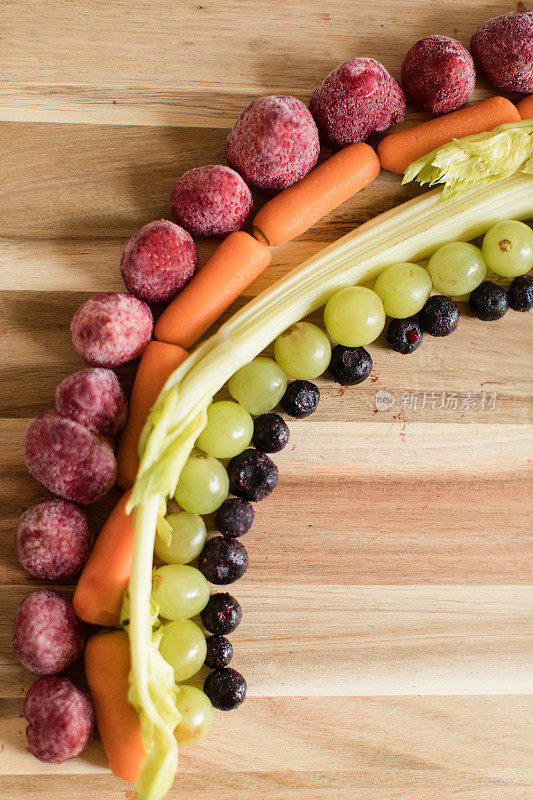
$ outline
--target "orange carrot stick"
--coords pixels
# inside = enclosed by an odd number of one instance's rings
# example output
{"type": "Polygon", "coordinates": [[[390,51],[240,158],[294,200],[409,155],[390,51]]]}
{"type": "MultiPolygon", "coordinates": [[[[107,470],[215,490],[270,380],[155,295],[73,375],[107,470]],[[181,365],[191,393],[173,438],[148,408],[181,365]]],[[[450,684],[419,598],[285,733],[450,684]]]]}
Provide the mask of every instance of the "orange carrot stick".
{"type": "Polygon", "coordinates": [[[140,435],[151,408],[169,376],[187,357],[188,353],[180,347],[162,342],[151,341],[144,351],[138,368],[129,404],[128,415],[125,427],[121,433],[117,450],[117,482],[124,489],[131,487],[134,483],[139,464],[138,446],[140,435]]]}
{"type": "Polygon", "coordinates": [[[98,729],[111,770],[118,777],[133,783],[138,777],[145,754],[145,749],[142,741],[140,721],[137,712],[128,699],[130,661],[129,638],[123,631],[97,633],[88,639],[85,650],[85,663],[87,679],[93,702],[98,729]]]}
{"type": "Polygon", "coordinates": [[[161,315],[155,326],[155,336],[158,340],[189,348],[202,335],[271,262],[271,255],[267,248],[247,233],[238,230],[225,238],[205,264],[161,315]]]}
{"type": "Polygon", "coordinates": [[[74,610],[81,619],[92,624],[112,627],[120,625],[120,615],[123,599],[130,577],[133,549],[134,531],[132,514],[126,515],[125,508],[130,493],[125,493],[109,517],[96,540],[90,556],[80,576],[73,599],[74,610]]]}
{"type": "Polygon", "coordinates": [[[253,222],[254,236],[266,245],[280,245],[302,234],[318,221],[367,185],[379,174],[380,168],[379,160],[371,147],[363,143],[356,143],[343,149],[311,171],[302,179],[283,191],[268,202],[258,213],[253,222]]]}
{"type": "Polygon", "coordinates": [[[531,94],[516,104],[522,120],[529,119],[533,119],[533,94],[531,94]]]}
{"type": "Polygon", "coordinates": [[[396,173],[403,173],[410,164],[435,149],[457,138],[492,130],[501,124],[519,121],[520,116],[516,107],[504,97],[493,97],[410,128],[393,133],[385,137],[379,145],[377,151],[383,168],[396,173]]]}

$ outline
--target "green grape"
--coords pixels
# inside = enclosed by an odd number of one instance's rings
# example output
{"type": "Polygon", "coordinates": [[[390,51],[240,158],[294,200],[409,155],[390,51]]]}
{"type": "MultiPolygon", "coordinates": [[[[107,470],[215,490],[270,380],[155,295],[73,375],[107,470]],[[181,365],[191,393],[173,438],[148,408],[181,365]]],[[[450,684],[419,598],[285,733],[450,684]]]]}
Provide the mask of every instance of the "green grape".
{"type": "Polygon", "coordinates": [[[250,444],[253,433],[253,420],[245,408],[237,403],[229,401],[222,401],[211,404],[207,411],[207,424],[196,442],[196,446],[215,458],[231,458],[239,454],[250,444]]]}
{"type": "Polygon", "coordinates": [[[181,685],[176,704],[182,717],[174,732],[178,745],[183,746],[192,744],[205,737],[211,727],[213,719],[213,708],[211,702],[205,693],[196,687],[185,685],[181,685]]]}
{"type": "Polygon", "coordinates": [[[180,507],[189,512],[197,514],[208,514],[214,512],[222,503],[228,494],[229,486],[229,481],[227,473],[223,465],[216,459],[200,451],[193,451],[187,460],[180,475],[174,496],[180,507]]]}
{"type": "Polygon", "coordinates": [[[228,382],[228,390],[232,397],[236,400],[252,415],[257,415],[269,412],[279,403],[287,388],[287,378],[280,366],[272,359],[265,357],[257,357],[237,371],[228,382]]]}
{"type": "Polygon", "coordinates": [[[198,625],[188,619],[180,619],[162,625],[162,636],[160,646],[161,655],[173,668],[176,682],[184,681],[192,677],[200,669],[204,662],[207,650],[205,637],[198,625]]]}
{"type": "Polygon", "coordinates": [[[514,220],[506,220],[495,224],[487,232],[482,243],[482,251],[489,269],[500,276],[515,277],[525,274],[533,267],[533,231],[529,226],[522,222],[514,220]]]}
{"type": "Polygon", "coordinates": [[[331,358],[331,345],[326,335],[315,325],[304,320],[291,326],[275,340],[274,349],[275,359],[284,372],[296,379],[311,380],[322,374],[328,366],[331,358]]]}
{"type": "Polygon", "coordinates": [[[385,323],[385,314],[382,302],[378,295],[371,290],[360,286],[356,286],[343,289],[335,293],[327,303],[324,312],[325,325],[329,335],[336,342],[344,346],[353,347],[363,346],[375,340],[381,332],[385,323]]]}
{"type": "Polygon", "coordinates": [[[158,533],[155,540],[155,553],[163,562],[171,564],[187,564],[195,559],[201,552],[206,540],[206,526],[201,516],[183,511],[170,514],[165,518],[171,527],[172,531],[170,542],[165,541],[158,533]]]}
{"type": "Polygon", "coordinates": [[[191,566],[168,564],[155,570],[152,580],[152,598],[159,606],[159,612],[162,617],[169,620],[186,619],[194,616],[204,609],[209,599],[210,591],[208,582],[199,570],[191,566]]]}
{"type": "Polygon", "coordinates": [[[419,312],[425,304],[431,292],[432,282],[427,270],[415,264],[403,262],[391,266],[384,270],[378,277],[375,283],[374,290],[382,300],[385,312],[389,316],[395,318],[407,318],[419,312]]]}
{"type": "Polygon", "coordinates": [[[481,284],[485,277],[487,267],[480,249],[471,244],[462,242],[452,242],[442,246],[434,253],[429,262],[428,268],[435,290],[440,293],[452,296],[457,296],[468,294],[481,284]]]}

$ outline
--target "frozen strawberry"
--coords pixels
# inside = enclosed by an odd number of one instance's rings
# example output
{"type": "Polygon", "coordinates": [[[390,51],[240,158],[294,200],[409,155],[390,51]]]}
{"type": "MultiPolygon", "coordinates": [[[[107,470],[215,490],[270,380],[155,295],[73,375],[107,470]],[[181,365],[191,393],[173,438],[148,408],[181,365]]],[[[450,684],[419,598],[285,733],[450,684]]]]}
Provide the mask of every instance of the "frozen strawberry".
{"type": "Polygon", "coordinates": [[[94,712],[92,703],[86,694],[70,680],[63,676],[49,676],[37,680],[28,691],[24,705],[24,715],[29,723],[26,729],[29,750],[39,760],[50,763],[61,763],[78,755],[87,747],[94,725],[94,712]]]}
{"type": "Polygon", "coordinates": [[[533,92],[533,11],[517,11],[486,21],[475,31],[470,43],[470,49],[476,65],[485,75],[488,81],[498,89],[527,93],[533,92]]]}
{"type": "Polygon", "coordinates": [[[111,292],[94,296],[81,306],[74,315],[70,327],[71,337],[75,349],[90,365],[102,367],[116,367],[140,356],[151,338],[153,326],[153,316],[148,306],[134,296],[122,293],[111,292]]]}
{"type": "Polygon", "coordinates": [[[104,368],[90,368],[75,373],[65,378],[57,388],[55,397],[57,411],[63,415],[83,425],[92,432],[109,436],[114,436],[125,423],[127,411],[127,402],[117,377],[112,370],[104,368]]]}
{"type": "Polygon", "coordinates": [[[21,516],[16,533],[16,544],[19,561],[25,570],[37,577],[49,580],[63,579],[77,574],[85,563],[90,553],[93,541],[86,517],[81,509],[67,501],[55,499],[45,501],[26,510],[21,516]]]}
{"type": "Polygon", "coordinates": [[[175,220],[194,236],[203,237],[221,236],[241,229],[245,226],[253,205],[252,195],[249,188],[239,174],[229,167],[218,165],[209,165],[190,170],[183,175],[175,185],[171,197],[172,210],[175,220]]]}
{"type": "Polygon", "coordinates": [[[70,599],[53,590],[41,589],[30,594],[20,604],[15,617],[13,629],[13,646],[18,657],[24,666],[32,672],[45,675],[61,672],[77,660],[83,651],[85,640],[85,627],[75,614],[70,599]]]}
{"type": "Polygon", "coordinates": [[[366,139],[372,132],[381,132],[403,119],[405,112],[405,97],[401,88],[383,65],[371,58],[356,58],[342,64],[332,71],[313,92],[310,104],[310,110],[317,124],[322,141],[338,149],[366,139]]]}
{"type": "Polygon", "coordinates": [[[405,56],[402,66],[402,83],[404,91],[415,106],[436,115],[440,115],[456,110],[465,104],[473,91],[476,79],[476,74],[473,60],[468,50],[457,40],[445,36],[433,35],[421,39],[412,46],[405,56]]]}
{"type": "Polygon", "coordinates": [[[127,288],[138,300],[156,304],[170,302],[193,276],[197,268],[197,251],[191,235],[181,227],[168,220],[159,220],[146,224],[127,243],[121,258],[121,274],[127,288]]]}
{"type": "Polygon", "coordinates": [[[299,99],[289,96],[266,96],[253,101],[241,114],[227,138],[226,157],[228,164],[240,173],[248,185],[266,189],[284,189],[302,178],[315,166],[319,152],[319,140],[316,125],[307,107],[299,99]]]}
{"type": "Polygon", "coordinates": [[[27,468],[31,474],[52,492],[67,500],[84,505],[93,503],[105,494],[115,482],[116,472],[116,463],[113,451],[109,442],[99,438],[79,423],[62,416],[56,411],[48,411],[33,420],[26,430],[24,442],[24,451],[27,468]]]}

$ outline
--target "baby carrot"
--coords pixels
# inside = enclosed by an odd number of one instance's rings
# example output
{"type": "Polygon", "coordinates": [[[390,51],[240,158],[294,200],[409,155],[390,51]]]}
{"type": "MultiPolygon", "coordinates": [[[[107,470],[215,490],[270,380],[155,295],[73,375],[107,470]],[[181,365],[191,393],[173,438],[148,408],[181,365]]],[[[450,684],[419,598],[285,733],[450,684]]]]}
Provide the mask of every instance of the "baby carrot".
{"type": "Polygon", "coordinates": [[[98,633],[89,638],[85,650],[85,664],[87,679],[93,702],[98,729],[111,770],[118,777],[131,782],[137,780],[145,753],[145,749],[142,741],[140,721],[137,712],[128,699],[130,662],[129,639],[127,634],[122,631],[98,633]]]}
{"type": "Polygon", "coordinates": [[[492,130],[501,124],[519,121],[520,116],[516,107],[504,97],[493,97],[450,113],[430,120],[410,128],[393,133],[385,137],[380,143],[377,150],[382,167],[396,173],[403,173],[410,164],[426,154],[456,138],[492,130]]]}
{"type": "Polygon", "coordinates": [[[258,213],[253,222],[254,236],[266,245],[277,245],[285,243],[306,231],[319,220],[371,182],[379,174],[380,168],[379,160],[371,147],[363,143],[356,143],[341,150],[307,174],[304,178],[283,191],[268,202],[258,213]]]}
{"type": "Polygon", "coordinates": [[[247,233],[239,231],[230,234],[220,244],[211,257],[160,316],[155,327],[155,336],[158,340],[188,348],[202,335],[271,262],[271,255],[267,248],[247,233]]]}
{"type": "Polygon", "coordinates": [[[122,488],[127,489],[133,485],[139,465],[138,444],[141,432],[151,408],[169,376],[187,357],[188,353],[180,347],[152,340],[147,346],[143,353],[137,372],[130,400],[126,424],[120,436],[117,451],[117,482],[122,488]]]}
{"type": "Polygon", "coordinates": [[[523,120],[528,119],[533,119],[533,94],[526,97],[517,104],[517,108],[523,120]]]}
{"type": "Polygon", "coordinates": [[[73,600],[74,610],[81,619],[91,624],[114,627],[120,625],[120,615],[124,593],[127,587],[131,570],[134,534],[132,514],[126,515],[125,507],[130,493],[126,493],[121,499],[102,528],[78,581],[73,600]]]}

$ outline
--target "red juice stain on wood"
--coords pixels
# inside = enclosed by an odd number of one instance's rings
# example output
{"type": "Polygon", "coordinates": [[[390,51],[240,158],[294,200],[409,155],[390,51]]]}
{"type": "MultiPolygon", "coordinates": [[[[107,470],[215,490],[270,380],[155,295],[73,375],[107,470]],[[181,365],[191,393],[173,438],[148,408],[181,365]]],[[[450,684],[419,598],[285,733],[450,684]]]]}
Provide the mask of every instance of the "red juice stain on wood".
{"type": "Polygon", "coordinates": [[[370,381],[373,383],[377,382],[379,379],[379,377],[376,371],[373,369],[370,374],[370,381]]]}

